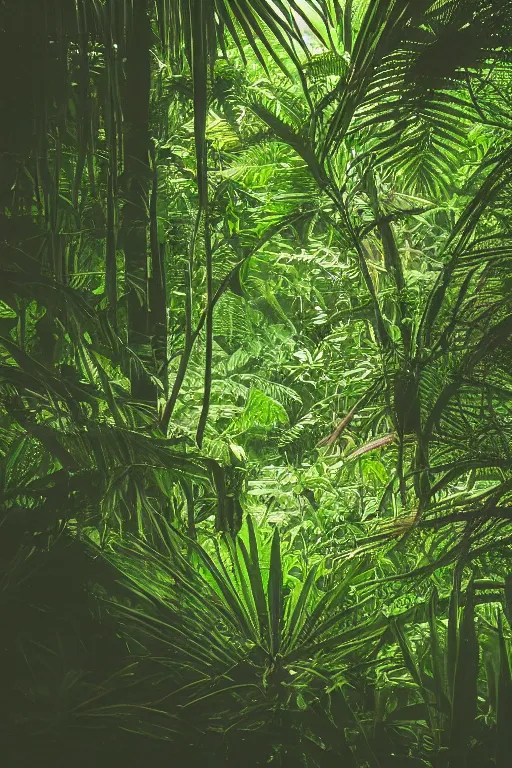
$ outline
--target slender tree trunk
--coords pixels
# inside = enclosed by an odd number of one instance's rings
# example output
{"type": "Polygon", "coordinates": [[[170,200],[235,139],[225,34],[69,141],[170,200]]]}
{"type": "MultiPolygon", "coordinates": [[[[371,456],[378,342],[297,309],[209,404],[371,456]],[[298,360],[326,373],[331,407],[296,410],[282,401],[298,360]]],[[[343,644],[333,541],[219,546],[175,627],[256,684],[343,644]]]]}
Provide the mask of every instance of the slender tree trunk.
{"type": "MultiPolygon", "coordinates": [[[[147,363],[150,356],[148,284],[149,228],[149,194],[151,179],[151,170],[149,162],[150,144],[149,121],[150,86],[150,57],[151,31],[146,0],[133,0],[133,9],[127,29],[124,101],[123,105],[124,119],[124,156],[123,191],[124,203],[122,215],[122,240],[125,257],[125,287],[127,310],[128,345],[143,362],[147,363]]],[[[130,378],[132,395],[138,399],[151,400],[155,398],[155,388],[136,360],[131,360],[130,365],[130,378]]]]}
{"type": "Polygon", "coordinates": [[[105,275],[106,294],[108,299],[112,325],[117,329],[117,261],[116,257],[117,243],[116,223],[118,171],[118,151],[120,135],[120,129],[117,106],[119,89],[117,59],[117,52],[114,45],[117,18],[113,12],[115,7],[109,2],[106,7],[105,62],[107,83],[105,109],[104,113],[106,140],[108,151],[106,222],[105,275]]]}
{"type": "Polygon", "coordinates": [[[149,327],[154,359],[158,376],[163,382],[165,398],[168,396],[167,307],[166,274],[165,267],[165,243],[159,242],[158,233],[157,210],[158,184],[158,174],[156,152],[152,149],[152,172],[153,176],[150,203],[150,235],[151,257],[151,270],[149,278],[149,304],[150,310],[149,327]]]}

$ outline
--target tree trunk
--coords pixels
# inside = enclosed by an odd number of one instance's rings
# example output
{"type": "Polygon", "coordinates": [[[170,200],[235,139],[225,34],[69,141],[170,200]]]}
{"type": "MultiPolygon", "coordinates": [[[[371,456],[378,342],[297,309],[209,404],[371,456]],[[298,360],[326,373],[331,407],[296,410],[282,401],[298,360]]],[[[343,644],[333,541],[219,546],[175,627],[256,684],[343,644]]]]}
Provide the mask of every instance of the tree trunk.
{"type": "Polygon", "coordinates": [[[167,309],[166,273],[165,264],[165,244],[159,241],[158,232],[157,209],[158,183],[158,175],[156,154],[153,148],[152,155],[152,170],[153,176],[150,203],[150,222],[151,272],[149,278],[149,306],[150,310],[149,327],[156,373],[163,383],[164,396],[167,400],[168,394],[167,309]]]}
{"type": "MultiPolygon", "coordinates": [[[[151,169],[149,163],[150,144],[149,121],[150,87],[150,56],[151,32],[146,0],[133,0],[133,9],[127,31],[124,100],[123,108],[124,118],[124,166],[123,181],[124,203],[122,215],[122,241],[125,258],[125,288],[127,311],[127,338],[130,349],[147,365],[151,355],[151,348],[149,331],[148,274],[149,243],[148,238],[149,216],[149,192],[151,180],[151,169]]],[[[138,399],[153,400],[156,394],[154,386],[137,361],[132,359],[130,363],[130,378],[132,395],[138,399]]]]}

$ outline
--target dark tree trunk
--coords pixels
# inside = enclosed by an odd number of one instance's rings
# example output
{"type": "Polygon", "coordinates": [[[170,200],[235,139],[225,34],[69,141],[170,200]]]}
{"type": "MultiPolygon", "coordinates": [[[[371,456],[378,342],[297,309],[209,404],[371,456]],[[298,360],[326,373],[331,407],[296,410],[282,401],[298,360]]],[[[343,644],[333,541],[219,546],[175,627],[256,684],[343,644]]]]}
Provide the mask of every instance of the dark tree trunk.
{"type": "Polygon", "coordinates": [[[162,380],[164,388],[164,396],[168,397],[167,331],[167,302],[165,256],[165,244],[159,241],[158,235],[157,212],[158,177],[156,153],[152,151],[152,167],[153,175],[150,205],[150,234],[151,256],[151,272],[149,280],[149,304],[150,310],[149,327],[154,359],[158,377],[162,380]]]}
{"type": "MultiPolygon", "coordinates": [[[[151,181],[151,170],[149,162],[150,144],[149,119],[150,89],[150,58],[151,32],[146,0],[133,0],[133,10],[127,31],[124,100],[123,108],[124,126],[124,152],[122,241],[125,257],[125,287],[127,310],[128,345],[144,363],[149,364],[151,353],[148,292],[149,220],[149,193],[151,181]]],[[[153,400],[156,394],[154,386],[136,361],[132,360],[130,364],[130,378],[132,394],[136,399],[153,400]]]]}

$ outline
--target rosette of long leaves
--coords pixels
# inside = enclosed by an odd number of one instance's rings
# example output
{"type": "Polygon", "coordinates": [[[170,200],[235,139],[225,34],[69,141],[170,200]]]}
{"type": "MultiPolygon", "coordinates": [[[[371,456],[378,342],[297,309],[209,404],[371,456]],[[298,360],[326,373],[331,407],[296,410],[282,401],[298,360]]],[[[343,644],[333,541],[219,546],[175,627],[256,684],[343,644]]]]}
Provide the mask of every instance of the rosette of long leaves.
{"type": "Polygon", "coordinates": [[[363,606],[371,600],[371,592],[360,592],[355,601],[349,594],[364,570],[363,562],[347,563],[331,582],[316,562],[300,579],[294,576],[293,561],[284,555],[279,532],[276,528],[269,543],[260,543],[250,516],[244,530],[236,542],[226,537],[216,545],[213,553],[170,528],[162,532],[167,545],[158,551],[139,539],[122,542],[105,555],[123,573],[129,599],[110,603],[128,637],[135,638],[134,649],[143,649],[160,671],[151,673],[157,706],[185,712],[184,727],[193,722],[204,732],[217,729],[248,733],[258,730],[265,743],[285,744],[293,731],[296,743],[300,737],[313,752],[328,741],[330,751],[354,761],[342,728],[358,729],[357,722],[342,693],[345,669],[349,668],[354,651],[360,659],[368,654],[386,629],[386,620],[369,617],[363,606]],[[320,741],[318,731],[320,721],[325,732],[320,741]]]}

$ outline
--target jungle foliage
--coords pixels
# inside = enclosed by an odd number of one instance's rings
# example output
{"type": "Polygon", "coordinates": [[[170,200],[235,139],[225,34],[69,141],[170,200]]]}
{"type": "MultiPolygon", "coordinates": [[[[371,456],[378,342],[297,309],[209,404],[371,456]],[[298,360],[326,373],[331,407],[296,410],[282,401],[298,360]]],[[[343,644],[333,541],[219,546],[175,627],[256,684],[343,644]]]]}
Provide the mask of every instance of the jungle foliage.
{"type": "Polygon", "coordinates": [[[509,768],[512,758],[512,524],[512,201],[512,0],[0,0],[0,552],[2,752],[7,766],[136,765],[175,759],[177,765],[381,768],[509,768]]]}

